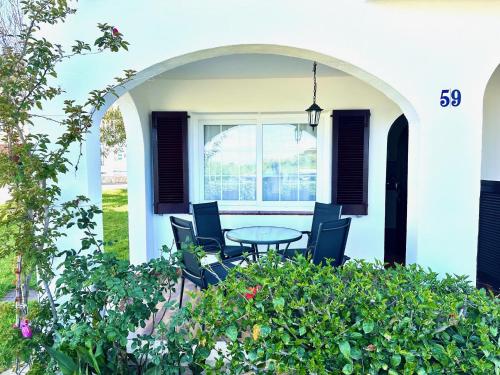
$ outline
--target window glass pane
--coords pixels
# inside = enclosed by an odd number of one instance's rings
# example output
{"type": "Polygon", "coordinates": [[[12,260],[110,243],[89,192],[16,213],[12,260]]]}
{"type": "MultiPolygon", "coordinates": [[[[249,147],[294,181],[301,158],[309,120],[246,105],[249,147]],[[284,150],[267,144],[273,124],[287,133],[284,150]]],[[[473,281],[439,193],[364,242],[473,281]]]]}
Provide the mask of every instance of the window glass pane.
{"type": "Polygon", "coordinates": [[[317,141],[315,132],[306,124],[275,124],[263,126],[263,201],[314,201],[316,197],[317,141]]]}
{"type": "Polygon", "coordinates": [[[256,200],[256,130],[255,125],[204,125],[204,192],[205,200],[256,200]]]}
{"type": "Polygon", "coordinates": [[[255,200],[256,198],[256,177],[254,176],[250,176],[246,175],[244,176],[240,176],[239,191],[240,197],[239,195],[239,200],[255,200]]]}
{"type": "Polygon", "coordinates": [[[268,201],[275,201],[279,200],[279,177],[268,177],[264,176],[263,179],[263,200],[268,201]]]}

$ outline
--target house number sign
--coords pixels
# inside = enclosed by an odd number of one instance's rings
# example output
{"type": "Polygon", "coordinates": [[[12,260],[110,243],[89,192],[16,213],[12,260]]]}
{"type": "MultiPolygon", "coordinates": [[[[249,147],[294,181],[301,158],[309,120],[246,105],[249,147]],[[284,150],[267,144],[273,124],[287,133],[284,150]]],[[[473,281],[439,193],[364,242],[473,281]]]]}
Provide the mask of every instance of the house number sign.
{"type": "Polygon", "coordinates": [[[450,90],[452,89],[444,89],[441,91],[440,104],[443,107],[447,107],[451,104],[454,107],[458,107],[461,103],[461,94],[460,90],[456,89],[450,90]]]}

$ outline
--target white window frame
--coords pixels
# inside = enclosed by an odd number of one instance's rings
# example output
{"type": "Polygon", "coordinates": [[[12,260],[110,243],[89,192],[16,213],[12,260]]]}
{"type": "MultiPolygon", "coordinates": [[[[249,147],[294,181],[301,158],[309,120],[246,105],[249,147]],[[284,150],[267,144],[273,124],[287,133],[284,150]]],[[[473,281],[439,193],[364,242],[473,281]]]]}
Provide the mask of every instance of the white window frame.
{"type": "MultiPolygon", "coordinates": [[[[190,199],[192,203],[208,202],[204,198],[204,125],[256,125],[257,159],[257,181],[256,192],[257,196],[255,201],[218,201],[220,210],[231,211],[313,211],[314,201],[262,201],[262,177],[263,158],[262,149],[263,125],[294,123],[307,123],[307,117],[305,112],[299,113],[190,113],[189,124],[189,146],[190,156],[189,160],[190,180],[190,199]]],[[[317,130],[317,162],[316,201],[325,202],[331,202],[331,126],[328,116],[322,116],[317,130]]]]}

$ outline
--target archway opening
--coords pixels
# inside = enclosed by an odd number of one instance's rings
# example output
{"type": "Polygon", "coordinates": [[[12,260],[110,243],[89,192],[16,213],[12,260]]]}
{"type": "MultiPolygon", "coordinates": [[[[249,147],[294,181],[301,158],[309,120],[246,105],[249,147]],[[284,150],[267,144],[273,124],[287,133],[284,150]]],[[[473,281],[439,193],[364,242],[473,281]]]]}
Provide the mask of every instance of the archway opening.
{"type": "Polygon", "coordinates": [[[406,260],[407,215],[408,181],[408,158],[409,130],[408,121],[403,114],[392,125],[388,133],[387,146],[386,183],[385,218],[384,262],[390,265],[397,263],[401,264],[405,264],[406,260]]]}
{"type": "Polygon", "coordinates": [[[103,118],[100,125],[101,157],[101,181],[102,197],[104,246],[105,250],[111,252],[121,259],[125,260],[129,260],[128,223],[127,167],[126,134],[124,121],[118,103],[116,103],[108,109],[103,118]]]}
{"type": "Polygon", "coordinates": [[[477,284],[481,287],[486,287],[497,291],[500,290],[500,250],[499,246],[500,240],[500,64],[492,75],[485,90],[483,112],[482,166],[481,171],[481,187],[478,244],[477,267],[477,284]]]}
{"type": "MultiPolygon", "coordinates": [[[[190,133],[189,143],[203,145],[202,127],[214,121],[232,121],[239,116],[246,121],[260,115],[258,126],[264,128],[266,116],[286,114],[305,117],[304,110],[311,102],[311,69],[313,60],[319,62],[319,102],[330,111],[334,109],[373,109],[372,133],[375,137],[371,147],[381,147],[379,134],[386,133],[388,123],[403,111],[412,126],[418,124],[417,115],[411,104],[393,88],[380,79],[350,64],[316,52],[282,46],[262,45],[238,45],[199,51],[170,59],[139,72],[134,80],[118,90],[121,108],[124,97],[128,104],[123,109],[128,142],[127,150],[133,149],[134,153],[128,153],[128,160],[134,163],[135,168],[128,167],[129,180],[128,193],[135,198],[129,201],[130,246],[131,262],[144,261],[157,254],[161,245],[172,243],[166,231],[168,217],[153,214],[151,170],[151,111],[187,111],[190,116],[189,129],[193,130],[198,126],[198,135],[190,133]],[[215,119],[209,117],[214,113],[224,114],[215,119]],[[129,131],[135,133],[131,138],[129,131]]],[[[370,259],[384,259],[384,215],[385,191],[381,188],[385,183],[385,141],[381,152],[370,151],[370,215],[358,219],[351,233],[353,256],[370,259]],[[368,252],[363,250],[371,239],[373,244],[368,252]]],[[[190,176],[200,181],[197,186],[190,185],[190,202],[197,202],[203,197],[203,147],[196,147],[201,157],[190,166],[190,176]]],[[[318,137],[323,144],[318,146],[318,155],[323,156],[323,168],[328,168],[331,151],[331,121],[325,110],[323,129],[318,137]]],[[[306,216],[294,217],[290,215],[280,217],[280,224],[306,230],[306,216]]],[[[240,216],[234,214],[227,217],[228,225],[251,225],[252,215],[240,216]]],[[[331,197],[325,187],[323,192],[319,191],[316,200],[326,202],[331,197]]],[[[331,183],[331,177],[326,172],[318,185],[324,187],[331,183]]],[[[269,214],[257,220],[271,224],[273,219],[269,214]]],[[[412,160],[416,160],[417,147],[412,147],[412,160]]],[[[416,246],[412,245],[411,255],[416,253],[416,246]]],[[[414,174],[416,180],[416,166],[412,163],[414,174]]],[[[417,215],[412,211],[412,223],[417,215]]],[[[117,99],[110,97],[110,103],[117,99]]],[[[190,158],[196,157],[190,152],[190,158]]]]}

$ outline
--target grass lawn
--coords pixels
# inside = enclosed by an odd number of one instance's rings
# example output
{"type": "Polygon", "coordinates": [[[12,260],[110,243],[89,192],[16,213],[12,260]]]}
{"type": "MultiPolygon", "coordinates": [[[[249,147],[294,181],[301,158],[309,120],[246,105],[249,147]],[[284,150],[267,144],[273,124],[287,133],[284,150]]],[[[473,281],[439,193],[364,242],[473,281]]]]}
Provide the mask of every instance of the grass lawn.
{"type": "Polygon", "coordinates": [[[0,299],[6,295],[10,290],[14,289],[15,285],[15,275],[14,271],[15,265],[15,257],[9,257],[0,259],[0,299]]]}
{"type": "Polygon", "coordinates": [[[123,189],[118,189],[114,190],[103,190],[103,212],[104,240],[107,242],[112,241],[113,245],[106,245],[105,250],[115,253],[118,258],[123,259],[129,259],[128,225],[128,203],[127,190],[123,189]]]}

